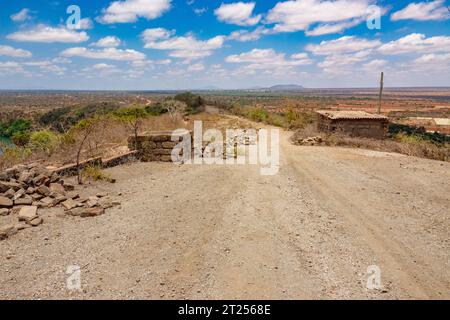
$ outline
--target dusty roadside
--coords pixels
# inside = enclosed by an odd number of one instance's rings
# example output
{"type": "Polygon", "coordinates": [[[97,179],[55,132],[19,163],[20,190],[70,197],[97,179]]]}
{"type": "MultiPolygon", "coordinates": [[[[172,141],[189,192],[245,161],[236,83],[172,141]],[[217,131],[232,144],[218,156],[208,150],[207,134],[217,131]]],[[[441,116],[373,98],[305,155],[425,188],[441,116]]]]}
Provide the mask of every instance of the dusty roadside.
{"type": "Polygon", "coordinates": [[[8,299],[99,298],[152,299],[199,298],[286,299],[427,298],[450,299],[450,164],[441,162],[371,151],[321,147],[300,147],[289,144],[287,133],[283,133],[281,141],[281,168],[276,176],[261,176],[256,166],[210,166],[139,163],[107,169],[119,183],[88,186],[84,192],[106,191],[121,201],[122,205],[111,209],[107,214],[95,218],[59,217],[57,208],[44,213],[45,223],[39,228],[26,230],[0,244],[0,298],[8,299]],[[71,265],[82,266],[82,292],[69,292],[66,287],[66,268],[71,265]],[[366,270],[369,265],[380,266],[383,290],[368,290],[366,270]]]}

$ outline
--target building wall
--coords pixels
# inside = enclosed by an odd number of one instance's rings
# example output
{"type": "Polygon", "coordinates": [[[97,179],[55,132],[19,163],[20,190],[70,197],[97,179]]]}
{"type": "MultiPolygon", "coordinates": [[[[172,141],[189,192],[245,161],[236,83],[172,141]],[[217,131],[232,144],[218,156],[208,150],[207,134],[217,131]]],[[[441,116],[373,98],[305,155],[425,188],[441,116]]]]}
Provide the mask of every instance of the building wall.
{"type": "Polygon", "coordinates": [[[357,136],[364,137],[381,139],[386,137],[388,124],[387,120],[371,119],[338,119],[334,120],[319,114],[318,125],[318,130],[326,132],[333,132],[346,134],[352,136],[357,136]]]}

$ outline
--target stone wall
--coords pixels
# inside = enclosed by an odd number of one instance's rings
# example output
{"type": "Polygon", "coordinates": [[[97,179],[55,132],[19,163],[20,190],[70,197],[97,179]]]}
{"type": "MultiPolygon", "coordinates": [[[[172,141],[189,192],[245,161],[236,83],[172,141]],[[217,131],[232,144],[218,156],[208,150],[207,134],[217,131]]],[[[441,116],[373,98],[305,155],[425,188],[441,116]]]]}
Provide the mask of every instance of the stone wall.
{"type": "Polygon", "coordinates": [[[137,155],[140,160],[145,162],[156,161],[167,162],[171,162],[172,160],[171,156],[173,148],[183,140],[183,135],[174,136],[171,132],[149,132],[136,137],[131,135],[128,139],[128,145],[130,150],[137,149],[137,155]]]}
{"type": "Polygon", "coordinates": [[[388,129],[388,121],[383,119],[331,119],[321,116],[319,116],[318,128],[320,131],[342,133],[347,134],[351,136],[355,136],[371,138],[382,139],[386,137],[388,129]]]}
{"type": "Polygon", "coordinates": [[[60,176],[72,176],[77,175],[79,169],[81,170],[88,166],[93,166],[97,167],[106,168],[112,167],[137,160],[137,151],[131,151],[111,158],[103,159],[101,157],[97,157],[93,158],[80,162],[79,167],[75,164],[70,164],[53,170],[54,173],[60,176]]]}

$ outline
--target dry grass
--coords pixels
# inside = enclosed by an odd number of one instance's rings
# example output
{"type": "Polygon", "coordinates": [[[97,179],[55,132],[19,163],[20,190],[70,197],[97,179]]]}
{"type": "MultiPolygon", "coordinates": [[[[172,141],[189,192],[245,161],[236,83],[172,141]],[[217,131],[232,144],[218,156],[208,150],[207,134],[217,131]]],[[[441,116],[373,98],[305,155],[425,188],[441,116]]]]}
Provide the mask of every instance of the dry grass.
{"type": "Polygon", "coordinates": [[[415,136],[408,136],[403,134],[399,134],[391,138],[381,140],[357,137],[352,137],[344,135],[323,133],[318,131],[315,125],[311,125],[294,133],[291,141],[295,144],[301,144],[301,141],[306,138],[319,136],[323,139],[321,145],[332,146],[339,146],[368,149],[379,151],[400,153],[405,155],[444,161],[450,161],[450,144],[438,144],[425,140],[419,138],[415,136]]]}
{"type": "MultiPolygon", "coordinates": [[[[64,134],[58,136],[58,145],[49,152],[32,149],[30,146],[24,147],[12,147],[2,146],[5,152],[0,158],[0,170],[11,167],[17,164],[34,162],[39,160],[47,165],[60,166],[75,162],[77,150],[77,146],[80,142],[81,137],[75,131],[64,134]]],[[[111,117],[106,116],[96,119],[96,125],[94,130],[87,140],[82,151],[82,160],[98,156],[107,157],[111,157],[128,151],[127,144],[128,135],[132,135],[131,130],[118,120],[111,117]]],[[[175,121],[167,114],[151,117],[143,119],[139,132],[152,131],[171,131],[180,128],[185,128],[187,123],[182,120],[175,121]]]]}

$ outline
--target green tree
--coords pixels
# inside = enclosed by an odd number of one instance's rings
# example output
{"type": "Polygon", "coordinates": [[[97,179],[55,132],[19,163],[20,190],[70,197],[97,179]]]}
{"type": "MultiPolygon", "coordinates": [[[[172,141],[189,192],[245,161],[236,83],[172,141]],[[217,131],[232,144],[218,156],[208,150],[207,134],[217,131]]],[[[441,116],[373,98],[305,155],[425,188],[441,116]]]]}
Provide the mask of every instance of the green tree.
{"type": "Polygon", "coordinates": [[[121,121],[125,126],[133,132],[135,139],[135,151],[137,148],[137,140],[138,134],[144,118],[148,116],[146,110],[140,107],[136,106],[125,108],[119,110],[115,112],[115,117],[121,121]]]}
{"type": "Polygon", "coordinates": [[[57,148],[59,141],[58,136],[50,130],[42,130],[31,133],[29,140],[29,144],[32,149],[42,151],[50,155],[57,148]]]}
{"type": "Polygon", "coordinates": [[[183,102],[187,105],[187,107],[186,111],[189,113],[196,113],[200,111],[204,106],[205,105],[205,101],[203,99],[200,95],[196,95],[190,92],[186,92],[176,95],[174,98],[175,100],[183,102]]]}

